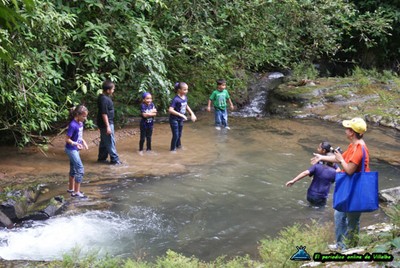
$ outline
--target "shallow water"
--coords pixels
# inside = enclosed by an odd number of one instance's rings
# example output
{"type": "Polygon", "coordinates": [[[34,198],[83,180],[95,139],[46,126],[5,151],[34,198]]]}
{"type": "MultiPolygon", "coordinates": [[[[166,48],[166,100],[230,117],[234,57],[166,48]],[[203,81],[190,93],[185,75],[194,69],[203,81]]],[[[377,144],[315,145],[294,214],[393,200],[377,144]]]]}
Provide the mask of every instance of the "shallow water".
{"type": "MultiPolygon", "coordinates": [[[[25,259],[30,260],[62,259],[62,254],[77,246],[85,253],[96,250],[101,254],[108,252],[113,255],[151,260],[164,254],[169,249],[205,260],[211,260],[222,255],[232,256],[248,254],[257,258],[257,242],[268,236],[275,237],[281,229],[296,222],[309,224],[311,219],[321,222],[332,222],[331,196],[327,208],[319,209],[309,207],[306,200],[306,191],[311,180],[307,177],[288,189],[284,183],[309,167],[312,154],[320,141],[329,139],[333,146],[347,147],[344,130],[339,124],[310,120],[298,120],[230,117],[231,131],[216,131],[212,125],[212,114],[201,115],[198,122],[185,124],[183,139],[184,150],[172,155],[168,150],[170,137],[168,124],[155,125],[154,147],[155,154],[141,157],[134,151],[138,136],[119,141],[119,152],[126,165],[119,167],[97,167],[97,174],[118,180],[109,182],[105,181],[94,189],[88,184],[83,186],[90,200],[80,202],[81,209],[74,213],[53,218],[45,222],[32,223],[22,228],[0,231],[0,257],[7,260],[25,259]],[[93,210],[83,202],[90,203],[96,193],[111,203],[107,210],[93,210]],[[138,177],[147,170],[155,176],[138,177]]],[[[371,154],[371,169],[380,171],[380,189],[399,186],[399,166],[391,165],[381,160],[385,154],[399,155],[400,147],[399,132],[388,129],[369,127],[365,139],[371,154]]],[[[371,213],[364,213],[360,225],[364,226],[386,219],[382,210],[371,213]]],[[[91,162],[87,159],[85,163],[91,173],[96,174],[91,162]]],[[[53,189],[63,191],[65,186],[54,185],[53,189]]]]}

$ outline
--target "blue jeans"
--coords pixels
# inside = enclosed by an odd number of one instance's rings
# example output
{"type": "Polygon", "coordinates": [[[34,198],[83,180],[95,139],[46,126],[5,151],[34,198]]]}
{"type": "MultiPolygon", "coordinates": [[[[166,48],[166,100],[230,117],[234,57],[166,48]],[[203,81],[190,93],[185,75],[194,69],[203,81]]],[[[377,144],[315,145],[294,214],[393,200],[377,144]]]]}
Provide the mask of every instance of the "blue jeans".
{"type": "Polygon", "coordinates": [[[183,120],[170,119],[170,125],[172,133],[172,137],[170,150],[173,151],[177,150],[176,149],[181,147],[181,139],[183,128],[183,120]]]}
{"type": "Polygon", "coordinates": [[[79,152],[78,150],[73,150],[65,149],[65,151],[69,158],[70,162],[70,167],[69,176],[74,177],[75,181],[75,182],[80,183],[82,182],[84,173],[84,169],[83,164],[80,157],[79,152]]]}
{"type": "Polygon", "coordinates": [[[357,246],[358,241],[358,236],[359,232],[360,220],[361,213],[359,212],[348,213],[335,210],[334,214],[335,226],[335,233],[336,243],[338,247],[344,249],[357,246]]]}
{"type": "Polygon", "coordinates": [[[107,129],[105,128],[100,128],[100,139],[99,150],[98,159],[99,161],[103,161],[107,159],[109,154],[110,156],[110,163],[114,163],[119,161],[119,157],[116,150],[116,145],[114,131],[114,125],[110,123],[111,133],[109,136],[107,133],[107,129]]]}
{"type": "Polygon", "coordinates": [[[227,127],[228,125],[228,114],[226,109],[224,110],[220,110],[215,108],[215,113],[214,111],[215,117],[215,126],[220,126],[227,127]]]}
{"type": "Polygon", "coordinates": [[[142,123],[141,121],[140,128],[140,136],[139,147],[139,151],[143,151],[144,144],[145,140],[147,142],[146,145],[147,151],[151,150],[151,143],[152,139],[153,127],[152,125],[146,125],[146,123],[142,123]]]}

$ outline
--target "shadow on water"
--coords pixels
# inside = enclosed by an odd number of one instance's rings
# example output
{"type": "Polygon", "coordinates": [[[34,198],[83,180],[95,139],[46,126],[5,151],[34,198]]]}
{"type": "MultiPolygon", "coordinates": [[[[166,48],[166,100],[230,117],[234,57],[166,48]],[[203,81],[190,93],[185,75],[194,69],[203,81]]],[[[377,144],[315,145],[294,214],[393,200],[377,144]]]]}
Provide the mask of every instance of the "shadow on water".
{"type": "MultiPolygon", "coordinates": [[[[211,260],[222,255],[232,256],[248,254],[257,258],[257,242],[267,236],[275,237],[281,229],[296,222],[307,223],[312,219],[322,223],[332,221],[331,195],[326,208],[320,209],[309,207],[306,200],[306,191],[311,181],[305,178],[290,188],[285,188],[285,182],[310,166],[310,159],[320,141],[329,140],[335,146],[348,147],[341,125],[314,120],[295,120],[260,118],[242,118],[230,117],[231,131],[216,131],[212,125],[212,114],[200,116],[199,122],[185,124],[183,143],[186,149],[172,156],[167,150],[169,140],[168,125],[156,125],[155,128],[167,133],[165,145],[159,145],[158,155],[146,157],[153,167],[167,158],[171,166],[186,160],[185,171],[139,179],[127,173],[114,182],[100,184],[97,191],[111,204],[106,210],[85,210],[53,218],[45,222],[38,222],[13,230],[0,230],[0,257],[7,260],[44,260],[59,259],[77,245],[84,253],[96,250],[101,254],[108,252],[112,255],[153,260],[170,249],[189,256],[193,255],[203,260],[211,260]]],[[[370,127],[365,138],[371,153],[371,168],[380,171],[380,189],[399,186],[399,166],[391,165],[380,159],[386,154],[398,154],[400,147],[398,133],[370,127]]],[[[381,210],[361,216],[362,227],[386,219],[381,210]]],[[[137,155],[128,158],[128,153],[122,151],[129,163],[137,164],[137,155]]]]}

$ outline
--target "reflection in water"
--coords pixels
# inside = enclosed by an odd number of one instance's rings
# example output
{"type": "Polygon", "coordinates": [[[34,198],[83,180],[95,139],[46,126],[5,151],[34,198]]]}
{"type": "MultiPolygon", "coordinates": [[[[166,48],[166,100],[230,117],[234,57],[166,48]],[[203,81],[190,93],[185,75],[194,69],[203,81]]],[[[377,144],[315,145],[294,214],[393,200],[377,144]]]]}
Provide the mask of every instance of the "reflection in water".
{"type": "MultiPolygon", "coordinates": [[[[325,209],[310,208],[306,201],[306,192],[310,181],[305,179],[290,188],[285,188],[285,182],[310,166],[309,160],[319,141],[327,139],[335,146],[347,147],[343,129],[339,125],[312,120],[282,120],[230,118],[231,131],[218,131],[213,128],[211,114],[209,119],[186,125],[183,142],[186,149],[174,155],[160,149],[154,157],[153,166],[157,167],[157,161],[168,157],[171,165],[181,164],[187,156],[192,164],[186,164],[185,172],[138,180],[131,177],[120,179],[119,183],[101,186],[112,201],[111,212],[94,211],[76,215],[62,216],[40,223],[34,223],[33,227],[0,232],[0,257],[6,259],[25,259],[44,260],[61,258],[62,254],[77,245],[85,252],[96,250],[103,254],[107,252],[120,256],[146,259],[150,260],[165,253],[169,249],[205,260],[210,260],[222,255],[249,254],[256,257],[258,241],[267,236],[274,237],[283,228],[296,222],[309,223],[311,219],[321,222],[332,222],[331,196],[325,209]],[[200,164],[195,157],[207,157],[200,164]]],[[[400,147],[396,132],[384,131],[371,127],[365,138],[372,155],[371,168],[380,171],[380,189],[399,185],[399,168],[377,160],[373,156],[383,154],[379,149],[382,145],[395,155],[400,147]]],[[[362,227],[385,217],[381,211],[364,214],[361,219],[362,227]]],[[[128,163],[136,163],[129,159],[128,163]]]]}

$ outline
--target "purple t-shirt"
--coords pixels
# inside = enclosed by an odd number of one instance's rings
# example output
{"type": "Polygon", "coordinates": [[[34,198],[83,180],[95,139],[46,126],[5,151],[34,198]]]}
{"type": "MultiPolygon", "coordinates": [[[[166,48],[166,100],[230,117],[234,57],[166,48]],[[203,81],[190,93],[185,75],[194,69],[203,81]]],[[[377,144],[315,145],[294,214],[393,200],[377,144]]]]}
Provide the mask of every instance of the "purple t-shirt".
{"type": "MultiPolygon", "coordinates": [[[[151,103],[148,105],[144,103],[142,103],[141,106],[141,113],[147,113],[151,112],[151,110],[155,108],[155,105],[152,103],[151,103]]],[[[146,118],[142,116],[141,123],[141,124],[145,124],[148,127],[153,127],[154,117],[148,117],[146,118]]]]}
{"type": "Polygon", "coordinates": [[[312,182],[307,191],[307,196],[322,198],[327,198],[330,190],[331,185],[335,180],[336,171],[334,167],[318,163],[312,166],[308,169],[310,173],[309,177],[313,176],[312,182]]]}
{"type": "MultiPolygon", "coordinates": [[[[188,101],[187,97],[185,95],[183,100],[179,95],[176,95],[173,99],[170,106],[171,107],[176,111],[181,114],[185,114],[188,101]]],[[[170,114],[170,119],[179,120],[183,120],[183,118],[182,117],[170,114]]]]}
{"type": "MultiPolygon", "coordinates": [[[[66,135],[69,136],[72,141],[82,144],[83,134],[83,123],[81,122],[77,122],[74,118],[70,123],[68,127],[66,135]]],[[[74,146],[68,143],[66,143],[66,149],[71,150],[78,150],[77,146],[74,146]]]]}

